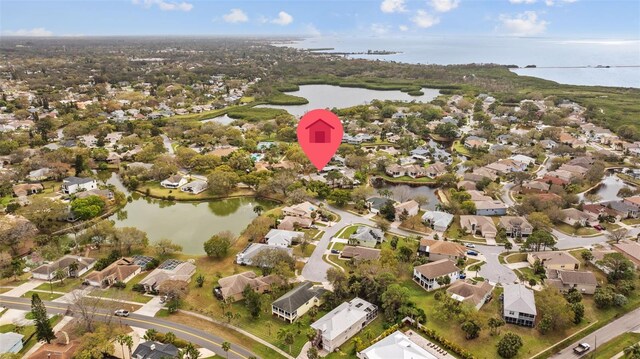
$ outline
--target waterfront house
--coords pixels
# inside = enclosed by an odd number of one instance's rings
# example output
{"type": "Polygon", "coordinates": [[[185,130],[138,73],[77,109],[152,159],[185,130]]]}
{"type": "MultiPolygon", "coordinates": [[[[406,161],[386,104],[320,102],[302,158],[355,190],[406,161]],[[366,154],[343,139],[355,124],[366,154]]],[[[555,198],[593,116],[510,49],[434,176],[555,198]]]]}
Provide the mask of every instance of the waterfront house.
{"type": "Polygon", "coordinates": [[[162,187],[169,189],[176,189],[186,184],[187,184],[188,180],[184,177],[182,175],[176,174],[175,174],[164,180],[160,183],[162,187]]]}
{"type": "Polygon", "coordinates": [[[162,263],[141,281],[139,283],[148,292],[156,292],[166,280],[179,281],[189,283],[196,270],[196,266],[189,262],[184,262],[171,259],[162,263]]]}
{"type": "Polygon", "coordinates": [[[291,248],[284,247],[280,246],[261,243],[250,243],[245,249],[236,255],[236,263],[240,265],[253,265],[253,257],[265,250],[278,250],[285,251],[289,256],[293,256],[293,252],[291,248]]]}
{"type": "Polygon", "coordinates": [[[181,187],[181,191],[189,193],[196,195],[205,191],[208,187],[208,182],[203,180],[196,180],[186,184],[181,187]]]}
{"type": "Polygon", "coordinates": [[[409,200],[409,201],[398,203],[394,205],[396,217],[396,221],[400,221],[402,216],[406,216],[408,218],[417,215],[419,211],[419,203],[414,200],[409,200]]]}
{"type": "Polygon", "coordinates": [[[562,222],[572,226],[578,225],[583,226],[594,226],[599,224],[598,218],[595,215],[573,208],[562,209],[561,212],[563,216],[562,222]]]}
{"type": "Polygon", "coordinates": [[[435,231],[442,232],[446,231],[454,219],[454,215],[445,212],[437,211],[426,211],[421,218],[425,224],[429,226],[435,230],[435,231]]]}
{"type": "Polygon", "coordinates": [[[90,190],[97,189],[97,183],[95,179],[89,178],[72,177],[68,177],[63,180],[61,189],[64,194],[74,194],[80,191],[86,191],[90,190]]]}
{"type": "Polygon", "coordinates": [[[265,236],[265,241],[268,245],[282,247],[289,247],[295,242],[300,241],[297,239],[304,236],[303,232],[292,231],[277,229],[271,229],[265,236]]]}
{"type": "Polygon", "coordinates": [[[142,268],[135,263],[134,258],[122,257],[100,271],[94,271],[86,276],[85,280],[89,285],[97,287],[108,287],[118,282],[126,283],[127,282],[141,272],[142,268]]]}
{"type": "Polygon", "coordinates": [[[53,262],[42,265],[32,270],[32,274],[33,278],[48,281],[54,279],[57,271],[61,269],[65,277],[79,277],[91,269],[95,265],[96,259],[92,258],[70,255],[66,255],[61,258],[53,262]],[[76,269],[72,269],[69,267],[76,267],[76,269]]]}
{"type": "Polygon", "coordinates": [[[294,205],[285,207],[281,210],[285,216],[291,216],[298,217],[311,218],[312,213],[317,210],[317,206],[314,205],[307,201],[294,205]]]}

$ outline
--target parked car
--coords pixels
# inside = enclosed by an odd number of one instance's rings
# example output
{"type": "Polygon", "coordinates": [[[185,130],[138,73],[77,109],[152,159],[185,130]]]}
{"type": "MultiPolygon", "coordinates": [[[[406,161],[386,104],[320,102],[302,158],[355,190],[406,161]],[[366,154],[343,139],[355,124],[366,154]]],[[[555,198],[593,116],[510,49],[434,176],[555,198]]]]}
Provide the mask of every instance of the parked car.
{"type": "Polygon", "coordinates": [[[331,253],[334,254],[339,254],[340,252],[339,250],[335,249],[331,249],[331,253]]]}
{"type": "Polygon", "coordinates": [[[115,317],[116,316],[121,317],[128,317],[130,313],[129,312],[128,310],[120,309],[119,309],[114,312],[115,317]]]}
{"type": "Polygon", "coordinates": [[[475,244],[469,243],[465,243],[465,246],[468,248],[474,248],[476,247],[475,244]]]}
{"type": "Polygon", "coordinates": [[[476,251],[472,250],[468,250],[467,253],[467,255],[473,256],[477,256],[479,253],[476,251]]]}
{"type": "Polygon", "coordinates": [[[466,278],[466,274],[462,273],[460,274],[459,275],[459,279],[464,279],[466,278]]]}
{"type": "Polygon", "coordinates": [[[602,231],[604,228],[600,225],[595,225],[593,228],[599,231],[602,231]]]}

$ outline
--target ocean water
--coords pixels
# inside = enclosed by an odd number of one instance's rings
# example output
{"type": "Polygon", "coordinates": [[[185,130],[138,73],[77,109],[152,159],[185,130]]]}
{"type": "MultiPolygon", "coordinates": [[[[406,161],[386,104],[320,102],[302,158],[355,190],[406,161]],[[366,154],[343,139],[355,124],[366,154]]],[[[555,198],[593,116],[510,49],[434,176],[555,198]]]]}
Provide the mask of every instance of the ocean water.
{"type": "Polygon", "coordinates": [[[372,37],[364,38],[342,37],[314,37],[286,45],[300,49],[319,48],[334,48],[334,52],[365,52],[369,50],[386,50],[400,53],[391,55],[349,55],[352,57],[422,64],[445,64],[491,63],[521,66],[534,65],[538,68],[520,69],[513,70],[520,75],[534,76],[566,84],[611,86],[640,88],[640,40],[604,40],[500,37],[409,37],[384,38],[372,37]],[[597,66],[611,66],[608,68],[597,68],[597,66]]]}

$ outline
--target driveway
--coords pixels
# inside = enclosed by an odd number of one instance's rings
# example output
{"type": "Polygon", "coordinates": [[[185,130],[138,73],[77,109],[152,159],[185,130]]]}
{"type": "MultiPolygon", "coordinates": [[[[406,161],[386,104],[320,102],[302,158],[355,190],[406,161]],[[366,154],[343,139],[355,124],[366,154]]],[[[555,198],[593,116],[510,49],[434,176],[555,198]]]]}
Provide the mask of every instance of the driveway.
{"type": "Polygon", "coordinates": [[[485,258],[486,262],[478,273],[478,275],[488,280],[493,283],[513,283],[519,280],[513,271],[504,265],[500,263],[498,258],[500,253],[504,251],[504,248],[500,246],[496,246],[476,245],[475,250],[482,254],[485,258]]]}
{"type": "Polygon", "coordinates": [[[164,134],[159,135],[162,137],[163,141],[163,143],[169,154],[174,155],[174,150],[172,146],[172,141],[164,134]]]}

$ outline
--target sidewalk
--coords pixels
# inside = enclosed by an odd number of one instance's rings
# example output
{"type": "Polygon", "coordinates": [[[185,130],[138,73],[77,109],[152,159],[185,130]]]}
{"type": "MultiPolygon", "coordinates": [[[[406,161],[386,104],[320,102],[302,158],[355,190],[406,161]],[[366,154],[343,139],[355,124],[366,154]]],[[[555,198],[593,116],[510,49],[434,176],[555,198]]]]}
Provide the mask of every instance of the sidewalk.
{"type": "Polygon", "coordinates": [[[37,287],[46,282],[43,281],[31,279],[29,281],[18,286],[2,294],[5,296],[16,297],[20,297],[26,293],[33,290],[37,287]]]}

